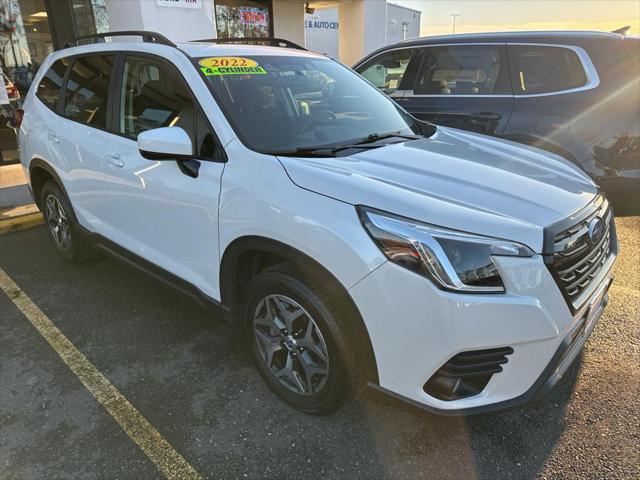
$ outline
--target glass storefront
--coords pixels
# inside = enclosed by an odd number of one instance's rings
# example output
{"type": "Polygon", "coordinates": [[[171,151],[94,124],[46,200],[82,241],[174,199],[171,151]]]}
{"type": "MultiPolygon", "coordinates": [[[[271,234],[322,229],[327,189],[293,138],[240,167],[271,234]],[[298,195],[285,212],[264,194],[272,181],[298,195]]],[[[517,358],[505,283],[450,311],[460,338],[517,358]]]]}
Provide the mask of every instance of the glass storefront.
{"type": "Polygon", "coordinates": [[[217,33],[219,38],[234,38],[267,37],[273,36],[272,15],[271,0],[215,0],[215,6],[217,33]]]}
{"type": "Polygon", "coordinates": [[[20,108],[33,78],[45,57],[72,37],[108,31],[108,24],[105,0],[0,0],[0,67],[5,85],[0,84],[0,163],[15,162],[18,158],[15,122],[16,109],[20,108]]]}

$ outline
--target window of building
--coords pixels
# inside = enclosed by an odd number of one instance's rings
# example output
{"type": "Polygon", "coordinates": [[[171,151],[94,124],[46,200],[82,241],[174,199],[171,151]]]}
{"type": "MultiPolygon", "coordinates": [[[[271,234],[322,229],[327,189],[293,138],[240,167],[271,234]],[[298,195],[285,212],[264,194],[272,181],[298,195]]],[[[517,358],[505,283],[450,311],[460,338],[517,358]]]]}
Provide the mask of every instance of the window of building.
{"type": "Polygon", "coordinates": [[[413,55],[414,49],[403,49],[389,52],[379,56],[370,63],[359,69],[360,74],[374,85],[389,95],[399,89],[410,61],[413,55]]]}
{"type": "Polygon", "coordinates": [[[576,52],[568,48],[543,46],[518,46],[514,45],[509,47],[510,62],[514,87],[516,94],[534,94],[556,92],[581,87],[587,84],[587,76],[581,61],[576,52]]]}
{"type": "Polygon", "coordinates": [[[37,97],[50,108],[55,111],[57,108],[57,104],[68,63],[67,59],[62,59],[56,61],[45,74],[37,88],[36,93],[37,97]]]}
{"type": "Polygon", "coordinates": [[[449,95],[466,95],[511,94],[508,76],[502,56],[502,48],[494,45],[461,45],[425,48],[421,68],[414,89],[414,94],[449,95]]]}
{"type": "Polygon", "coordinates": [[[106,128],[107,120],[107,109],[109,85],[115,57],[114,55],[96,55],[80,57],[74,60],[68,78],[65,89],[64,116],[72,120],[100,128],[106,128]]]}
{"type": "Polygon", "coordinates": [[[216,0],[215,5],[217,33],[219,38],[244,38],[267,37],[273,36],[272,17],[271,5],[269,0],[216,0]]]}

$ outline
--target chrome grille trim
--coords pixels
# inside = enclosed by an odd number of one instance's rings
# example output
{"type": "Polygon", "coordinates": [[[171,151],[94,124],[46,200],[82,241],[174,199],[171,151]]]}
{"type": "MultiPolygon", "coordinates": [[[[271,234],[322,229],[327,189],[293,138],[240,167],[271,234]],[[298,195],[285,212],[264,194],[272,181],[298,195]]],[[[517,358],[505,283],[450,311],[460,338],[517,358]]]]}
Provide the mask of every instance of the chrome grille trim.
{"type": "Polygon", "coordinates": [[[600,195],[588,207],[570,218],[568,226],[566,220],[548,228],[544,238],[549,242],[545,246],[546,262],[572,312],[577,311],[591,295],[591,291],[600,280],[603,273],[609,270],[617,250],[617,243],[613,213],[608,202],[604,196],[600,195]],[[594,245],[589,238],[589,223],[596,217],[601,218],[605,225],[604,235],[594,245]]]}

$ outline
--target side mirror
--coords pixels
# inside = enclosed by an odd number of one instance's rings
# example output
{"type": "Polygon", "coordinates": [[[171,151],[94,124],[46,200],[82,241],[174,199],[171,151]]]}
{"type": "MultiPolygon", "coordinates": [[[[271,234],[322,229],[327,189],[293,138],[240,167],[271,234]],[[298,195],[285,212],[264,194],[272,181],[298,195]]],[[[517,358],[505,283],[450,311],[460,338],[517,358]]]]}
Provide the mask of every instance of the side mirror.
{"type": "Polygon", "coordinates": [[[137,138],[138,148],[142,157],[152,160],[188,160],[193,158],[193,148],[191,140],[185,130],[179,127],[163,127],[145,131],[139,134],[137,138]]]}

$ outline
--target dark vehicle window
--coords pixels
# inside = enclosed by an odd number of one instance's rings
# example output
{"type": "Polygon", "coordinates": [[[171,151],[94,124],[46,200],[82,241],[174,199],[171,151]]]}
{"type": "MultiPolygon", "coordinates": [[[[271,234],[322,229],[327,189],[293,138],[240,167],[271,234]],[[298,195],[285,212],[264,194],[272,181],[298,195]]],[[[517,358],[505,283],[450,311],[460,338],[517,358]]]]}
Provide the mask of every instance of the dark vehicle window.
{"type": "Polygon", "coordinates": [[[365,139],[372,134],[414,134],[415,121],[400,111],[392,101],[351,70],[330,59],[315,57],[277,55],[279,56],[219,57],[195,59],[195,64],[212,90],[218,102],[237,134],[248,147],[261,152],[275,154],[279,152],[341,145],[365,139]]]}
{"type": "Polygon", "coordinates": [[[193,140],[195,129],[195,109],[191,94],[185,82],[175,67],[164,61],[141,57],[127,57],[124,67],[124,80],[122,85],[119,126],[119,132],[133,139],[137,138],[138,134],[149,129],[178,126],[184,129],[193,140]]]}
{"type": "Polygon", "coordinates": [[[389,95],[399,89],[414,51],[413,49],[402,49],[389,52],[379,56],[371,62],[358,69],[358,73],[368,80],[374,85],[389,95]]]}
{"type": "Polygon", "coordinates": [[[537,46],[517,46],[513,45],[508,47],[514,88],[516,94],[532,94],[556,92],[580,87],[587,84],[587,76],[578,55],[571,49],[559,47],[537,46]]]}
{"type": "Polygon", "coordinates": [[[106,128],[107,118],[107,108],[109,84],[111,78],[115,55],[97,55],[95,56],[79,57],[73,62],[65,88],[64,117],[99,128],[106,128]]]}
{"type": "Polygon", "coordinates": [[[67,66],[69,62],[68,59],[61,59],[54,62],[54,63],[45,74],[37,88],[36,93],[37,97],[50,108],[53,110],[57,110],[57,104],[67,66]]]}
{"type": "Polygon", "coordinates": [[[431,47],[425,48],[424,59],[414,87],[414,94],[451,95],[468,95],[511,94],[511,90],[508,84],[508,73],[501,55],[501,47],[489,45],[453,46],[431,47]]]}

